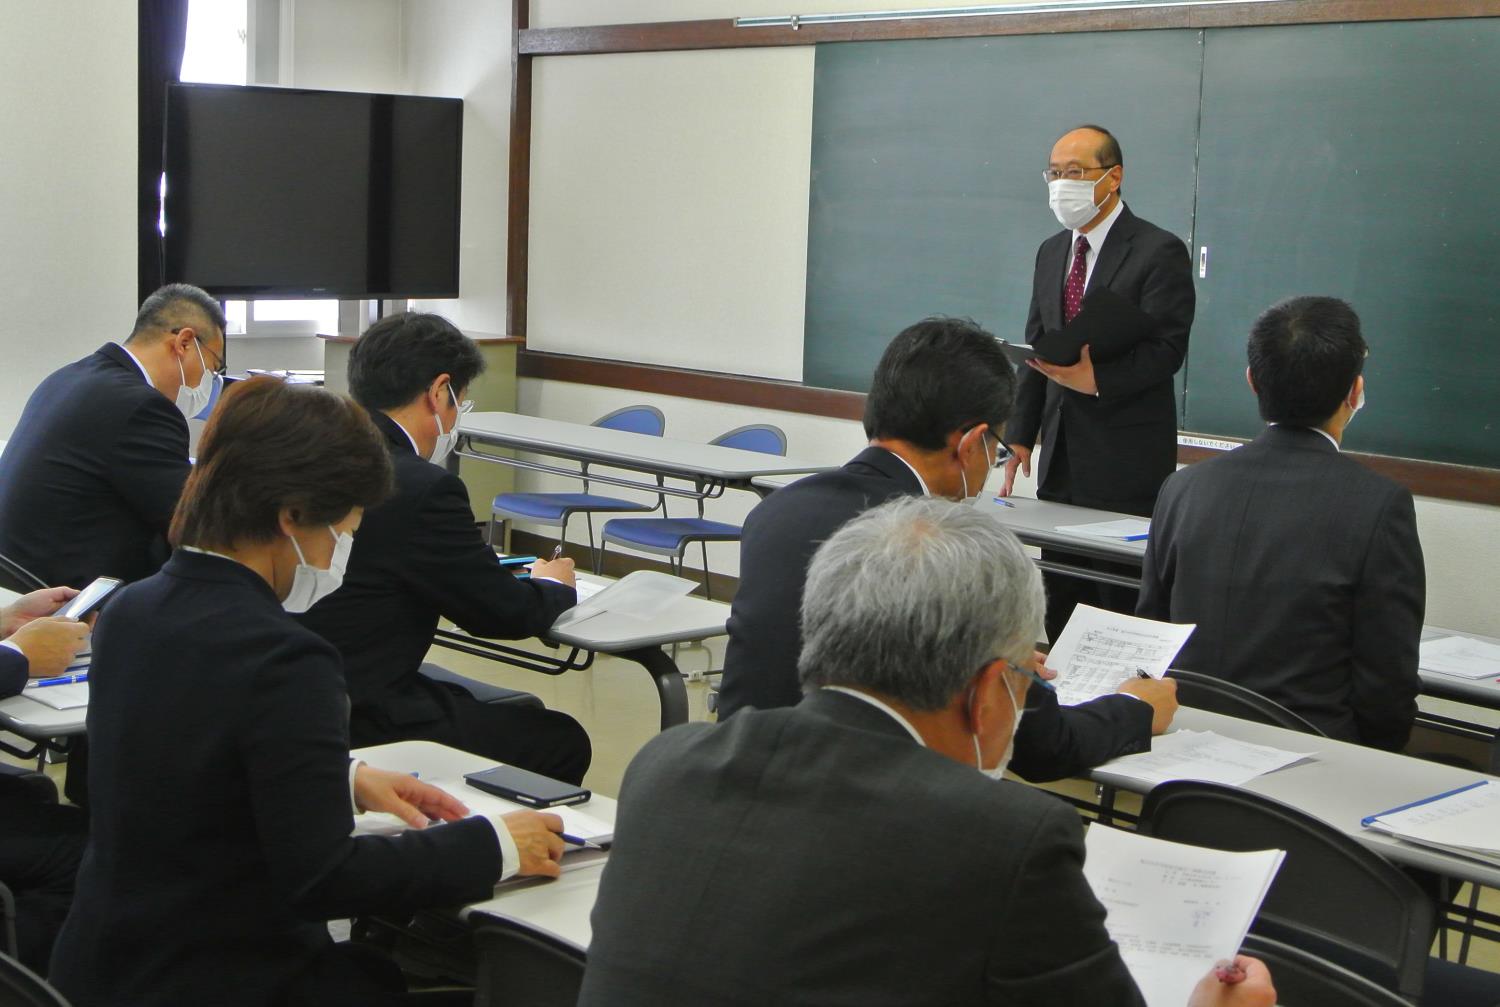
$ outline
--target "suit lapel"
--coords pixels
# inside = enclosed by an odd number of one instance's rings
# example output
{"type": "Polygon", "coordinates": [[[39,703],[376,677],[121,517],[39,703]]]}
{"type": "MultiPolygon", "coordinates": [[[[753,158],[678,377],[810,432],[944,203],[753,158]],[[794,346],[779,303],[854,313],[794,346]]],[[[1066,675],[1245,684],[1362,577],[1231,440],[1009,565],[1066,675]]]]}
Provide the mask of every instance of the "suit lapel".
{"type": "Polygon", "coordinates": [[[1063,288],[1072,233],[1065,231],[1056,235],[1043,246],[1039,268],[1041,276],[1041,289],[1044,293],[1040,306],[1044,331],[1055,331],[1062,328],[1062,304],[1063,288]]]}
{"type": "Polygon", "coordinates": [[[1118,270],[1130,254],[1134,236],[1136,219],[1127,207],[1122,207],[1121,214],[1110,230],[1104,246],[1098,257],[1088,283],[1088,291],[1107,288],[1118,270]]]}

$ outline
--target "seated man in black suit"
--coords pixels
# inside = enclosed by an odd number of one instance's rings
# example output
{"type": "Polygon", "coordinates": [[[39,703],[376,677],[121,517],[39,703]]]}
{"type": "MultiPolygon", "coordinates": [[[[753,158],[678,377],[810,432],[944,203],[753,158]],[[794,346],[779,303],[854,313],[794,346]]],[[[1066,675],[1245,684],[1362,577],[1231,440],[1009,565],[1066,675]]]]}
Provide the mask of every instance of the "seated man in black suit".
{"type": "MultiPolygon", "coordinates": [[[[896,497],[923,495],[962,500],[979,494],[1000,452],[999,434],[1009,415],[1015,391],[1015,375],[993,336],[965,320],[932,318],[907,328],[890,343],[877,367],[866,402],[864,424],[870,446],[841,469],[808,477],[777,491],[756,507],[744,525],[739,586],[728,623],[729,639],[719,703],[721,721],[746,707],[766,708],[795,705],[802,698],[796,663],[802,642],[797,623],[808,562],[816,548],[846,522],[868,508],[896,497]]],[[[1167,729],[1176,708],[1174,682],[1131,680],[1120,687],[1121,694],[1066,708],[1059,707],[1053,691],[1038,687],[1027,692],[1028,717],[1017,738],[1015,772],[1030,780],[1067,778],[1117,756],[1148,750],[1151,735],[1167,729]]]]}
{"type": "Polygon", "coordinates": [[[142,305],[130,335],[123,344],[107,343],[94,353],[49,375],[32,394],[0,459],[0,552],[47,583],[81,588],[101,574],[133,582],[155,572],[167,558],[166,529],[189,471],[187,418],[199,414],[209,403],[217,372],[223,372],[225,319],[219,304],[199,288],[175,283],[154,292],[142,305]]]}
{"type": "MultiPolygon", "coordinates": [[[[45,976],[52,945],[71,904],[76,874],[86,838],[86,820],[82,810],[40,799],[26,779],[0,774],[0,880],[16,897],[16,933],[20,961],[45,976]]],[[[80,621],[50,617],[77,592],[67,588],[53,588],[27,594],[0,610],[0,699],[18,694],[29,679],[59,676],[88,640],[88,627],[80,621]]]]}
{"type": "MultiPolygon", "coordinates": [[[[908,496],[885,504],[847,523],[817,551],[807,575],[799,672],[809,694],[794,708],[744,712],[724,725],[686,724],[651,739],[626,771],[614,843],[595,908],[581,1005],[756,1005],[785,1003],[887,1005],[1130,1005],[1144,1002],[1104,926],[1105,913],[1084,877],[1082,831],[1077,813],[1052,795],[998,777],[1009,761],[1044,605],[1040,576],[1013,535],[986,516],[957,504],[908,496]]],[[[1251,978],[1233,987],[1207,975],[1193,992],[1192,1005],[1273,1004],[1274,991],[1261,963],[1241,958],[1251,978]]]]}
{"type": "Polygon", "coordinates": [[[1339,452],[1344,430],[1364,403],[1363,364],[1368,353],[1356,314],[1346,303],[1329,297],[1298,297],[1271,308],[1256,321],[1249,337],[1247,377],[1268,427],[1250,444],[1178,472],[1167,480],[1155,511],[1145,560],[1138,614],[1198,625],[1177,659],[1177,666],[1239,683],[1297,712],[1332,737],[1395,751],[1405,744],[1414,720],[1419,680],[1417,665],[1425,602],[1424,564],[1410,491],[1339,452]]]}
{"type": "Polygon", "coordinates": [[[309,609],[302,621],[336,646],[343,657],[351,702],[351,745],[359,747],[406,739],[428,739],[575,783],[581,782],[591,760],[590,740],[580,725],[564,713],[506,704],[482,704],[458,687],[436,682],[419,673],[441,617],[477,636],[517,639],[541,634],[576,601],[572,560],[538,561],[529,580],[518,579],[501,565],[476,526],[464,482],[442,466],[454,443],[465,392],[485,364],[475,344],[450,323],[436,315],[402,313],[378,321],[356,343],[349,360],[349,391],[369,412],[384,435],[395,466],[395,497],[367,512],[350,558],[342,589],[309,609]]]}

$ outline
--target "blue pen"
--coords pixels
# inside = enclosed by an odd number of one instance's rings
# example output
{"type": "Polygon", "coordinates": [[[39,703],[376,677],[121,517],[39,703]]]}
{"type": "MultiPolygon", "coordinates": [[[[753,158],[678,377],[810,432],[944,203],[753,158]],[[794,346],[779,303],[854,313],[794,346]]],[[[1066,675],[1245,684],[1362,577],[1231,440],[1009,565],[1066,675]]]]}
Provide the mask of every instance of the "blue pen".
{"type": "Polygon", "coordinates": [[[1012,669],[1022,672],[1034,682],[1039,684],[1049,690],[1056,691],[1055,685],[1050,681],[1043,678],[1033,669],[1028,667],[1012,665],[1012,669]]]}
{"type": "Polygon", "coordinates": [[[1008,508],[1015,508],[1015,504],[1007,499],[997,496],[993,499],[995,503],[1008,508]]]}
{"type": "Polygon", "coordinates": [[[88,672],[82,672],[77,674],[60,676],[51,678],[37,680],[32,684],[37,687],[41,687],[59,685],[87,682],[89,677],[88,672]]]}
{"type": "Polygon", "coordinates": [[[559,833],[560,838],[567,844],[587,848],[604,849],[604,847],[593,841],[563,833],[559,833]]]}

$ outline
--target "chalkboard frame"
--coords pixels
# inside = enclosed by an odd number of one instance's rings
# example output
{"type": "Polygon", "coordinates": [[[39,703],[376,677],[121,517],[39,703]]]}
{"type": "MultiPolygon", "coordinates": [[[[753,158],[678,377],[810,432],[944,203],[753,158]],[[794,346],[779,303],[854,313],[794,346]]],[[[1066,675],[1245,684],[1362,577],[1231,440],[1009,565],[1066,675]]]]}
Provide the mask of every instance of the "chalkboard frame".
{"type": "MultiPolygon", "coordinates": [[[[1066,32],[1109,31],[1500,17],[1495,0],[1287,0],[1283,2],[1141,7],[1121,10],[1031,13],[959,18],[919,18],[794,27],[738,28],[732,18],[542,29],[530,29],[530,0],[511,0],[512,105],[508,186],[507,332],[524,338],[526,328],[532,104],[532,59],[541,56],[747,48],[906,38],[940,38],[1066,32]]],[[[815,415],[855,418],[853,402],[863,396],[786,382],[522,350],[518,361],[521,375],[693,397],[815,415]]],[[[1500,506],[1500,470],[1385,456],[1350,454],[1377,471],[1385,472],[1419,495],[1500,506]]],[[[1207,456],[1202,448],[1181,447],[1178,461],[1189,464],[1207,456]]]]}

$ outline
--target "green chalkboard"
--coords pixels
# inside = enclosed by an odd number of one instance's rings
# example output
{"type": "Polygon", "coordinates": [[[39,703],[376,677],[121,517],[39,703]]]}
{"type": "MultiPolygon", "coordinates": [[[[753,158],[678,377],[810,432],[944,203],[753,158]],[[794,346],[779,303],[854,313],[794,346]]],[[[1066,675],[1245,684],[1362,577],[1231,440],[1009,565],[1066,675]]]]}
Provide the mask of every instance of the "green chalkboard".
{"type": "Polygon", "coordinates": [[[1370,351],[1366,372],[1367,407],[1349,429],[1345,445],[1354,450],[1494,467],[1500,465],[1500,115],[1500,19],[1462,20],[1212,30],[1206,33],[1196,247],[1208,247],[1208,275],[1198,281],[1198,317],[1193,330],[1187,381],[1187,429],[1250,436],[1260,427],[1244,378],[1246,333],[1258,311],[1284,297],[1314,293],[1343,297],[1358,310],[1370,351]]]}
{"type": "Polygon", "coordinates": [[[1500,468],[1500,118],[1500,18],[827,44],[819,47],[815,77],[804,380],[811,385],[864,391],[881,349],[900,328],[931,313],[969,315],[1003,338],[1021,337],[1037,244],[1057,229],[1039,172],[1056,135],[1080,122],[1099,121],[1116,131],[1125,150],[1125,200],[1135,212],[1209,252],[1186,366],[1178,378],[1184,430],[1250,437],[1260,426],[1244,380],[1245,340],[1254,316],[1278,299],[1308,292],[1346,297],[1360,312],[1371,349],[1367,372],[1369,407],[1349,429],[1350,449],[1500,468]]]}
{"type": "Polygon", "coordinates": [[[865,391],[881,351],[898,330],[936,313],[971,317],[999,336],[1018,341],[1024,329],[1037,246],[1059,228],[1049,209],[1042,172],[1057,136],[1075,125],[1098,120],[1121,137],[1125,162],[1125,196],[1133,211],[1189,241],[1193,211],[1194,136],[1197,126],[1202,33],[1184,30],[830,44],[818,47],[815,75],[804,382],[824,387],[865,391]]]}

